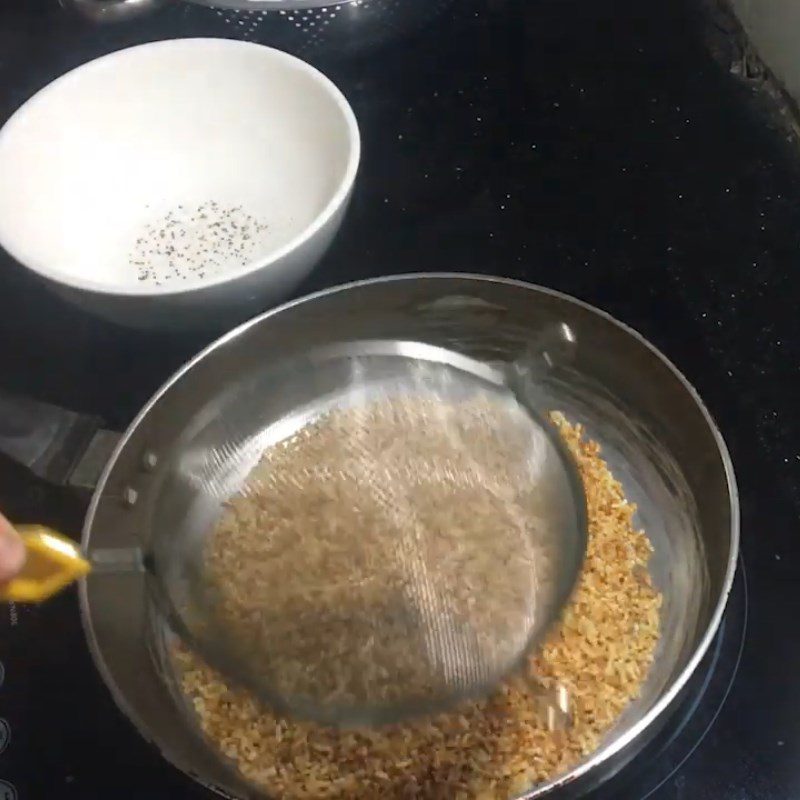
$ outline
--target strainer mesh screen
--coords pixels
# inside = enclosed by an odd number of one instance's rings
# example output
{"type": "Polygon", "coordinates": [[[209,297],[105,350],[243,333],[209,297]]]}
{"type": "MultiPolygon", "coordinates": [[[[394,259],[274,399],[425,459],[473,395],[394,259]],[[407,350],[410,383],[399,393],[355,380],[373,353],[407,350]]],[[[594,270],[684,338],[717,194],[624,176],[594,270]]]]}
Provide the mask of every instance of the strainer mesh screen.
{"type": "Polygon", "coordinates": [[[551,571],[558,532],[552,443],[543,429],[509,393],[485,386],[444,365],[401,361],[378,379],[355,361],[347,389],[328,398],[317,413],[274,436],[238,492],[229,499],[203,553],[209,624],[242,668],[247,681],[264,687],[278,705],[323,716],[373,720],[388,708],[422,708],[473,693],[510,671],[553,610],[554,583],[551,571]]]}

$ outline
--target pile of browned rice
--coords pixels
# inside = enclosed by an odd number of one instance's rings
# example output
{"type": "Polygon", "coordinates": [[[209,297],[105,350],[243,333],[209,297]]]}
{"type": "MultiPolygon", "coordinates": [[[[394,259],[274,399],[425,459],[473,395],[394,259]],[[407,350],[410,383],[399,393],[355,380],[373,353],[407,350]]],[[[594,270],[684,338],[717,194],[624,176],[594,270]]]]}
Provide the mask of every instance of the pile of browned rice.
{"type": "Polygon", "coordinates": [[[602,459],[598,444],[584,439],[581,427],[571,425],[558,413],[551,417],[576,459],[585,486],[589,517],[589,548],[579,584],[559,626],[528,667],[536,682],[516,678],[499,689],[492,697],[466,705],[458,712],[377,730],[340,731],[278,718],[246,692],[230,686],[192,653],[182,649],[175,652],[183,688],[194,707],[203,732],[246,778],[269,794],[280,798],[496,798],[504,800],[565,771],[593,750],[627,704],[640,693],[658,641],[660,596],[651,584],[646,568],[652,549],[644,533],[631,527],[634,508],[602,459]],[[570,722],[566,727],[549,725],[537,686],[564,688],[570,700],[570,722]]]}

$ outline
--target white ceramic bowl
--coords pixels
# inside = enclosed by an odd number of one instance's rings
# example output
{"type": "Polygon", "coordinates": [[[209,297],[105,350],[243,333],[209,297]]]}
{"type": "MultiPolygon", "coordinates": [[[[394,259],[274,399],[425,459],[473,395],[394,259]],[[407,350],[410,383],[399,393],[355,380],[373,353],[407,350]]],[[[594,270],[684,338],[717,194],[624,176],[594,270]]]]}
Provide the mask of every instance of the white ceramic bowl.
{"type": "Polygon", "coordinates": [[[127,325],[151,327],[225,324],[252,314],[284,296],[306,276],[330,244],[342,221],[358,167],[361,144],[355,116],[343,95],[325,76],[304,62],[277,50],[250,43],[218,39],[183,39],[144,44],[100,58],[63,75],[26,102],[0,130],[0,244],[21,264],[41,276],[66,297],[92,311],[127,325]]]}

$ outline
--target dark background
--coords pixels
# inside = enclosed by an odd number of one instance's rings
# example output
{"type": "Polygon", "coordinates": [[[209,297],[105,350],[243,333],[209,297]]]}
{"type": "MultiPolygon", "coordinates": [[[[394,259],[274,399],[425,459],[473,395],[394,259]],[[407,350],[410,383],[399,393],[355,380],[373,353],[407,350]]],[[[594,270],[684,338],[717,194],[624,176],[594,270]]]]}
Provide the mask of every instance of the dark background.
{"type": "MultiPolygon", "coordinates": [[[[354,107],[363,134],[363,161],[351,210],[339,238],[301,292],[357,278],[421,270],[482,272],[519,278],[559,289],[603,308],[642,332],[672,359],[701,392],[730,446],[740,484],[751,609],[744,654],[732,695],[696,754],[657,794],[661,798],[764,800],[800,797],[800,659],[797,514],[800,495],[800,344],[798,322],[800,216],[798,144],[789,138],[758,86],[739,79],[707,47],[710,33],[725,52],[729,41],[689,0],[455,0],[443,13],[403,40],[362,54],[304,53],[339,84],[354,107]]],[[[113,708],[86,655],[72,595],[22,619],[25,638],[0,639],[0,658],[7,662],[0,709],[13,729],[11,745],[0,756],[0,779],[12,776],[21,798],[198,797],[175,771],[159,762],[113,708]],[[5,652],[26,658],[25,676],[12,674],[5,652]]],[[[111,427],[124,427],[148,397],[209,335],[164,336],[126,331],[86,316],[51,295],[6,256],[0,255],[0,387],[103,416],[111,427]]],[[[207,10],[176,5],[142,21],[100,29],[65,13],[54,0],[4,0],[0,8],[0,123],[29,96],[59,74],[100,54],[134,43],[182,35],[225,34],[207,10]]],[[[0,508],[17,520],[36,520],[79,532],[85,499],[43,485],[0,461],[0,508]]]]}

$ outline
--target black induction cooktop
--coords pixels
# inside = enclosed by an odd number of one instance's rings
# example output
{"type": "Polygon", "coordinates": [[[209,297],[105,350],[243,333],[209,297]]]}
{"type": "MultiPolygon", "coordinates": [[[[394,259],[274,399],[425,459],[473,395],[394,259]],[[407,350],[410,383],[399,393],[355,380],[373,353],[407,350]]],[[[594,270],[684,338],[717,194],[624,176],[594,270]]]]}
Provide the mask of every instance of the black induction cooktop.
{"type": "MultiPolygon", "coordinates": [[[[726,31],[713,26],[716,56],[708,48],[709,23],[694,0],[457,0],[439,5],[423,26],[364,48],[305,48],[302,54],[330,75],[348,96],[360,121],[364,155],[352,207],[339,238],[301,292],[352,279],[419,270],[482,272],[524,279],[577,295],[638,329],[671,358],[697,387],[722,429],[734,458],[742,504],[742,558],[723,624],[671,723],[642,755],[593,795],[596,800],[787,800],[800,796],[800,618],[798,510],[800,506],[800,320],[796,302],[800,286],[800,158],[757,86],[737,78],[718,56],[726,31]]],[[[0,625],[0,800],[93,798],[199,800],[209,795],[163,761],[119,713],[91,664],[80,627],[75,597],[69,592],[37,610],[8,606],[0,625]]],[[[134,333],[90,318],[47,293],[5,257],[0,255],[0,387],[103,416],[111,427],[125,427],[141,404],[182,361],[210,340],[210,334],[174,336],[134,333]]],[[[101,54],[136,42],[186,35],[231,35],[208,10],[173,2],[153,17],[100,29],[69,15],[53,0],[6,0],[0,7],[0,122],[37,89],[68,69],[101,54]]],[[[0,463],[0,508],[15,519],[46,522],[78,534],[87,498],[41,484],[10,464],[0,463]]]]}

